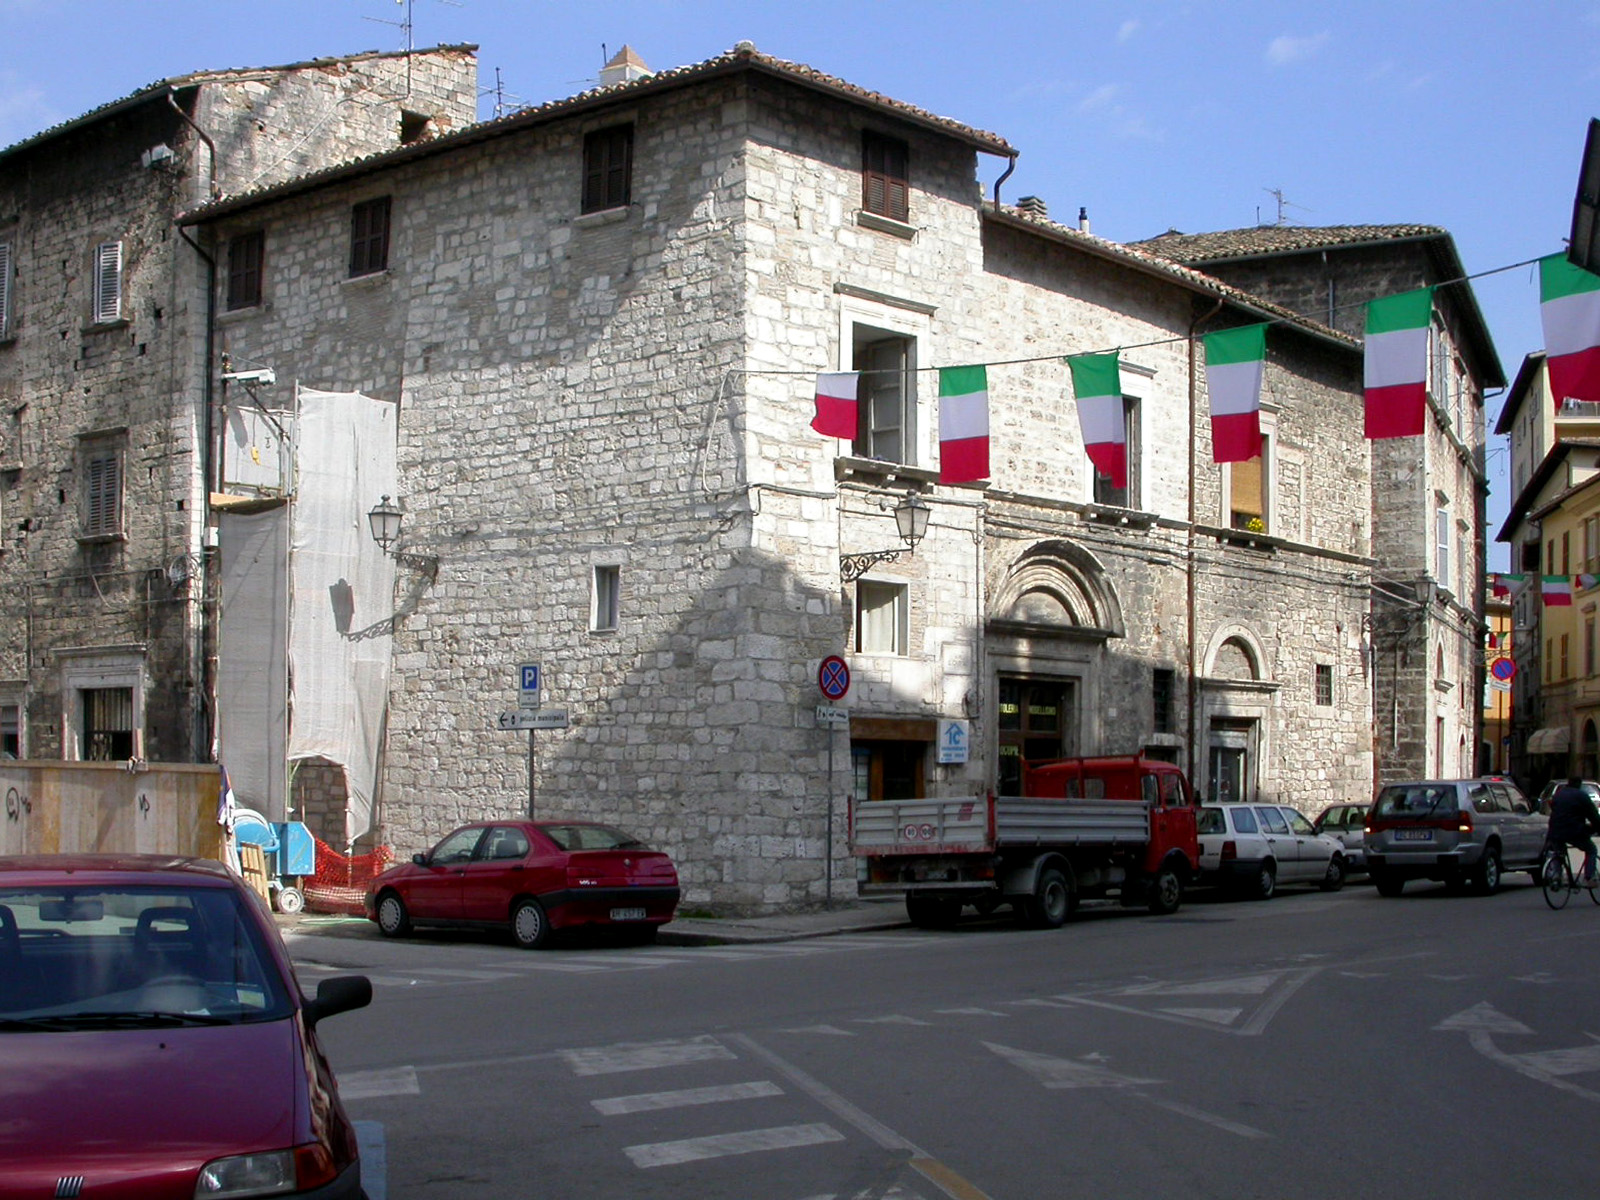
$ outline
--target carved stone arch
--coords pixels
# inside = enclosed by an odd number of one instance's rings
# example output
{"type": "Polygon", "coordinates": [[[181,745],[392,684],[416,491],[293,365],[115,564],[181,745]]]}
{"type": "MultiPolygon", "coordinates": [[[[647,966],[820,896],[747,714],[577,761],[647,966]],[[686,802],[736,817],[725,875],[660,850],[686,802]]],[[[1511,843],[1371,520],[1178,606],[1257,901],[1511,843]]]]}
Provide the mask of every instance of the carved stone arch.
{"type": "Polygon", "coordinates": [[[1053,539],[1033,544],[1013,561],[991,602],[990,625],[1040,635],[1073,631],[1120,638],[1127,635],[1121,605],[1101,563],[1086,549],[1065,540],[1053,539]]]}
{"type": "Polygon", "coordinates": [[[1266,679],[1265,665],[1267,658],[1257,637],[1246,626],[1231,624],[1220,628],[1213,633],[1204,658],[1202,675],[1208,677],[1262,681],[1266,679]]]}

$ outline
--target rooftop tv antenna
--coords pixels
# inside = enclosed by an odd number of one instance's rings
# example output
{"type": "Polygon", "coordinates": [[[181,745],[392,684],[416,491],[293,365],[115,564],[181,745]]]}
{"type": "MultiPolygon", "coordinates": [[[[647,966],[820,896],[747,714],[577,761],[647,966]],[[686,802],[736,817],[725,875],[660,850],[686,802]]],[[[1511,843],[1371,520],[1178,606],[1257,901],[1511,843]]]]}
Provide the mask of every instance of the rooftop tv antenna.
{"type": "MultiPolygon", "coordinates": [[[[1268,188],[1262,189],[1274,197],[1276,204],[1276,218],[1273,224],[1277,226],[1282,226],[1288,223],[1287,209],[1293,208],[1306,212],[1315,211],[1288,201],[1282,189],[1268,188]]],[[[1258,207],[1257,212],[1257,225],[1262,225],[1260,210],[1258,207]]]]}
{"type": "MultiPolygon", "coordinates": [[[[396,21],[366,15],[363,19],[395,27],[401,30],[403,35],[403,51],[407,57],[407,96],[411,91],[411,66],[410,57],[414,51],[414,0],[395,0],[404,10],[404,15],[400,20],[396,21]]],[[[453,7],[463,7],[459,0],[436,0],[436,2],[448,4],[453,7]]]]}

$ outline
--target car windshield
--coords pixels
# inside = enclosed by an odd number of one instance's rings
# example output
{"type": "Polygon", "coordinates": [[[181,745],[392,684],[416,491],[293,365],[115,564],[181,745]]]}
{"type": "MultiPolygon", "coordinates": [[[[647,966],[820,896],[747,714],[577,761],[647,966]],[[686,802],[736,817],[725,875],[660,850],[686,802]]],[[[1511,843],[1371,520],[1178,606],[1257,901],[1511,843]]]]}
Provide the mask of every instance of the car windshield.
{"type": "Polygon", "coordinates": [[[613,827],[591,824],[551,824],[542,827],[547,836],[561,849],[570,851],[627,849],[640,848],[643,844],[631,835],[613,827]]]}
{"type": "Polygon", "coordinates": [[[1416,784],[1385,787],[1379,795],[1374,808],[1374,816],[1380,818],[1419,818],[1455,812],[1455,788],[1447,784],[1416,784]]]}
{"type": "Polygon", "coordinates": [[[283,1018],[294,1011],[289,991],[254,922],[241,910],[242,898],[230,888],[88,886],[0,888],[0,1033],[115,1028],[152,1028],[248,1022],[283,1018]]]}

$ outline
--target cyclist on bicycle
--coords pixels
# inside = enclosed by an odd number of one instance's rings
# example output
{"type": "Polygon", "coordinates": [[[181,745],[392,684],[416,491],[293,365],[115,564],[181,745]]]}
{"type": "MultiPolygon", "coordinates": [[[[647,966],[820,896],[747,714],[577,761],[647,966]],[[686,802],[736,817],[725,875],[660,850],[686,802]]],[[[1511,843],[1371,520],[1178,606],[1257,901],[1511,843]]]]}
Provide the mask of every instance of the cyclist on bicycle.
{"type": "Polygon", "coordinates": [[[1553,794],[1550,803],[1550,817],[1547,834],[1547,845],[1575,847],[1585,852],[1581,879],[1585,887],[1596,887],[1596,848],[1590,834],[1600,832],[1600,813],[1580,777],[1573,776],[1553,794]]]}

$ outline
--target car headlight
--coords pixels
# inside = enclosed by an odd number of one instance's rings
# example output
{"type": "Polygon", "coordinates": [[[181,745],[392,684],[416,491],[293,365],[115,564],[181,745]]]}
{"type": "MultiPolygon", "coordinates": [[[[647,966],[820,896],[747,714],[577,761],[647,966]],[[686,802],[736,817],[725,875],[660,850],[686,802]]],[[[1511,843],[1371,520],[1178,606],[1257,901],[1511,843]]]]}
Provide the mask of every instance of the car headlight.
{"type": "Polygon", "coordinates": [[[296,1148],[252,1153],[213,1160],[202,1168],[195,1187],[196,1200],[208,1197],[231,1197],[236,1198],[266,1196],[310,1189],[328,1183],[337,1176],[337,1170],[327,1148],[319,1143],[296,1148]]]}

